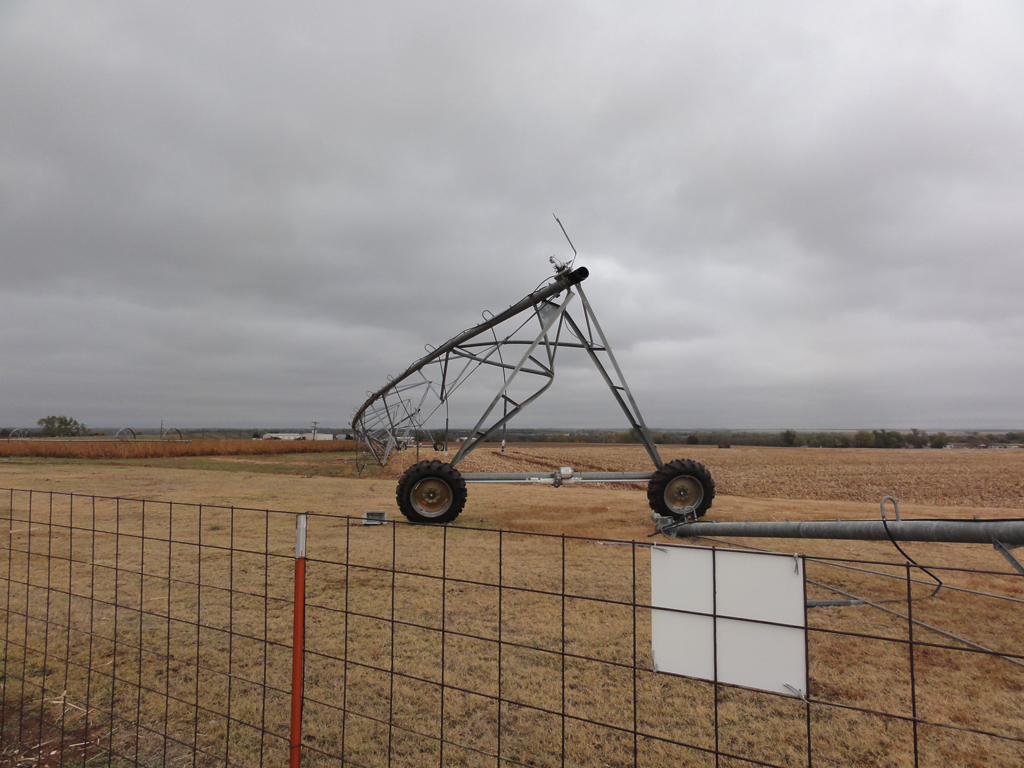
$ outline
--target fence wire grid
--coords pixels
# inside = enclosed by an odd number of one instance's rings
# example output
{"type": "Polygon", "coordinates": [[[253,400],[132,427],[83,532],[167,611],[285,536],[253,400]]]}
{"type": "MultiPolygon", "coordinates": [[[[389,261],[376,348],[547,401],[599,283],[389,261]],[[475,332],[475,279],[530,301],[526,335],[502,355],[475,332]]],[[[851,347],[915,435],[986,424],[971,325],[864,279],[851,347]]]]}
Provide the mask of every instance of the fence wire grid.
{"type": "Polygon", "coordinates": [[[1024,636],[1019,632],[1024,604],[1024,583],[1020,574],[893,562],[806,558],[807,652],[809,691],[798,697],[656,672],[652,667],[650,549],[645,544],[451,526],[363,525],[363,520],[309,513],[305,592],[296,590],[295,512],[4,489],[0,493],[2,652],[0,710],[0,766],[288,766],[292,696],[300,701],[302,766],[613,766],[1015,766],[1024,763],[1024,636]],[[292,682],[293,637],[297,593],[304,622],[301,685],[292,682]],[[934,573],[945,583],[936,593],[934,573]]]}

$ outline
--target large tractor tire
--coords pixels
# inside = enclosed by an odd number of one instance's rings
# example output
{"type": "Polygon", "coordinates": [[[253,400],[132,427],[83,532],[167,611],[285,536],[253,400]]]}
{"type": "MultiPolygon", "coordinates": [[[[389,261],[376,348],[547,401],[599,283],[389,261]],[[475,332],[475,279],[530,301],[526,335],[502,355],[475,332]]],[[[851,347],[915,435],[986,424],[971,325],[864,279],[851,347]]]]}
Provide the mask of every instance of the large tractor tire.
{"type": "Polygon", "coordinates": [[[655,472],[648,485],[648,496],[650,507],[660,515],[681,519],[691,512],[697,517],[702,517],[711,506],[715,493],[715,484],[708,470],[701,464],[691,460],[677,459],[667,463],[655,472]]]}
{"type": "Polygon", "coordinates": [[[437,460],[419,462],[404,472],[397,485],[396,497],[399,510],[410,522],[440,524],[454,521],[464,508],[467,498],[466,484],[458,470],[450,465],[437,460]]]}

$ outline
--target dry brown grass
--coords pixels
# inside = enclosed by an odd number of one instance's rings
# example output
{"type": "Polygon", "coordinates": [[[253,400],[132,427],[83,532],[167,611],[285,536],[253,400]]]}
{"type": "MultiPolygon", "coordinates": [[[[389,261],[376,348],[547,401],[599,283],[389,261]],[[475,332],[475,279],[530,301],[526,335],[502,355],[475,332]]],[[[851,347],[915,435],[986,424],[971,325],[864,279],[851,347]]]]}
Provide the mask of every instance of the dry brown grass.
{"type": "MultiPolygon", "coordinates": [[[[444,766],[492,765],[472,748],[535,766],[559,766],[563,735],[560,711],[567,713],[564,738],[568,765],[631,766],[635,699],[639,765],[698,764],[715,745],[716,710],[720,750],[786,767],[806,764],[805,706],[799,701],[741,689],[718,689],[709,683],[651,673],[649,613],[629,607],[650,600],[648,552],[594,542],[450,528],[348,526],[341,519],[311,518],[307,623],[306,744],[339,755],[362,765],[384,765],[385,744],[391,747],[392,766],[441,765],[439,738],[446,738],[444,766]]],[[[171,529],[168,505],[99,501],[77,509],[77,521],[93,529],[46,537],[42,527],[71,521],[67,508],[37,501],[30,520],[19,505],[10,534],[18,549],[33,548],[34,557],[15,556],[11,575],[37,586],[8,593],[10,607],[34,606],[50,623],[9,621],[13,642],[34,649],[22,662],[8,652],[8,676],[66,688],[70,706],[92,705],[94,723],[108,712],[126,721],[91,731],[130,763],[187,764],[192,748],[241,761],[262,753],[268,764],[285,760],[282,740],[260,734],[263,723],[279,734],[287,720],[287,696],[264,694],[260,685],[266,653],[270,686],[287,689],[290,657],[291,519],[223,509],[178,510],[171,529]],[[78,584],[81,598],[43,600],[44,589],[78,584]],[[59,653],[67,634],[73,674],[63,679],[59,653]],[[90,676],[75,674],[74,663],[97,670],[90,676]],[[75,552],[85,561],[73,566],[61,558],[75,552]],[[268,546],[269,557],[238,552],[268,546]],[[165,732],[185,743],[165,746],[165,732]]],[[[812,612],[811,652],[812,696],[820,702],[910,716],[906,622],[863,607],[812,612]]],[[[920,718],[1021,736],[1023,673],[1005,661],[922,647],[915,656],[920,718]]],[[[909,725],[904,721],[818,704],[812,707],[815,765],[913,765],[909,725]]],[[[921,742],[923,765],[1015,766],[1022,756],[1014,744],[939,730],[921,742]]],[[[817,563],[809,576],[876,599],[899,599],[903,583],[817,563]]],[[[930,621],[950,626],[1000,620],[963,596],[951,593],[915,607],[930,621]]],[[[50,721],[76,713],[50,700],[50,721]]],[[[309,755],[308,765],[333,764],[309,755]]]]}
{"type": "MultiPolygon", "coordinates": [[[[896,496],[901,502],[939,506],[1024,508],[1024,450],[914,450],[735,447],[726,450],[708,446],[671,446],[660,447],[662,459],[691,458],[703,463],[713,474],[718,494],[748,498],[878,502],[884,495],[896,496]]],[[[652,461],[639,446],[613,445],[508,445],[503,455],[499,447],[487,445],[473,453],[459,465],[459,470],[491,472],[552,471],[567,465],[582,471],[652,471],[652,461]]],[[[416,460],[415,450],[397,453],[386,468],[395,477],[416,460]]],[[[421,450],[420,459],[445,455],[421,450]]]]}
{"type": "MultiPolygon", "coordinates": [[[[632,738],[614,727],[632,728],[634,694],[638,728],[645,733],[714,749],[715,686],[649,671],[649,617],[638,611],[634,644],[632,608],[589,598],[631,603],[634,578],[639,605],[650,599],[647,551],[638,548],[635,576],[631,548],[567,539],[563,561],[562,539],[525,536],[511,530],[592,535],[649,543],[650,523],[643,489],[471,486],[469,506],[456,527],[348,527],[338,517],[311,518],[306,743],[340,753],[343,717],[336,709],[343,689],[351,712],[344,720],[345,756],[363,765],[385,765],[381,746],[391,743],[392,765],[438,765],[440,732],[465,748],[445,747],[443,765],[494,765],[470,747],[539,766],[559,766],[563,721],[536,708],[561,712],[564,680],[566,714],[598,722],[565,721],[566,765],[632,766],[632,738]],[[587,659],[561,657],[563,617],[565,650],[587,659]],[[635,646],[638,666],[635,693],[631,666],[635,646]],[[500,684],[506,703],[493,701],[500,684]],[[373,718],[401,726],[393,731],[373,718]]],[[[138,544],[142,509],[128,504],[117,510],[99,500],[99,533],[36,540],[35,564],[71,545],[100,565],[119,564],[127,576],[95,583],[94,596],[107,600],[118,589],[120,656],[110,643],[79,644],[72,651],[118,664],[125,678],[102,704],[133,718],[139,703],[132,684],[140,678],[157,693],[172,689],[187,704],[198,695],[213,709],[232,702],[233,731],[221,712],[194,721],[185,703],[166,705],[159,695],[143,696],[142,717],[160,735],[166,720],[215,754],[256,752],[261,718],[285,724],[287,701],[236,681],[229,696],[225,671],[248,677],[259,674],[263,648],[242,634],[290,643],[291,529],[286,516],[266,533],[259,515],[218,509],[176,518],[173,543],[138,544]],[[276,555],[265,574],[260,556],[230,554],[229,546],[259,549],[266,538],[276,555]],[[233,585],[274,599],[229,597],[233,585]],[[154,656],[128,652],[137,645],[162,649],[154,656]],[[204,589],[189,588],[202,567],[204,589]],[[193,664],[199,642],[204,670],[193,664]],[[201,609],[204,629],[190,626],[201,609]]],[[[898,491],[905,515],[956,517],[1020,509],[1021,452],[681,448],[664,454],[692,456],[713,470],[721,493],[709,515],[714,519],[877,517],[879,490],[898,491]],[[945,477],[970,506],[939,500],[933,485],[945,477]],[[827,492],[829,501],[797,501],[827,492]],[[760,488],[764,499],[737,492],[760,488]]],[[[837,706],[811,705],[814,765],[834,766],[914,765],[910,723],[858,710],[910,714],[907,622],[877,609],[862,607],[811,610],[811,696],[837,706]]],[[[394,479],[353,480],[262,476],[154,468],[8,464],[0,467],[0,484],[182,500],[199,500],[355,515],[366,509],[394,509],[394,479]]],[[[914,654],[918,716],[925,720],[1024,737],[1024,670],[1001,659],[922,645],[914,654]]],[[[721,750],[789,767],[806,763],[805,705],[754,691],[720,688],[716,705],[721,750]]],[[[914,617],[1007,653],[1024,653],[1019,606],[948,590],[927,600],[928,587],[915,585],[914,617]]],[[[484,449],[463,467],[615,469],[649,469],[645,455],[634,448],[484,449]]],[[[1019,743],[921,726],[921,765],[1018,766],[1024,759],[1019,743]]],[[[882,575],[811,562],[808,577],[838,589],[907,610],[900,566],[871,568],[882,575]]],[[[1009,566],[989,547],[915,544],[906,548],[923,563],[1006,572],[1009,566]]],[[[890,546],[873,542],[736,542],[811,555],[903,562],[890,546]]],[[[638,765],[715,764],[713,756],[646,737],[637,743],[638,765]]],[[[942,578],[955,586],[1024,599],[1020,578],[949,572],[942,578]]],[[[91,566],[63,570],[60,562],[49,572],[33,564],[37,584],[89,584],[91,566]]],[[[113,610],[70,605],[78,628],[89,618],[112,632],[113,610]]],[[[149,503],[146,535],[165,538],[167,505],[149,503]]],[[[271,682],[285,688],[290,661],[286,648],[273,646],[271,682]]],[[[918,642],[958,645],[918,626],[918,642]]],[[[161,748],[143,738],[142,755],[158,765],[161,748]]],[[[86,678],[68,683],[69,701],[80,702],[86,678]]],[[[41,623],[30,625],[29,647],[45,644],[41,623]]],[[[127,728],[114,737],[133,756],[134,734],[127,728]]],[[[26,659],[26,674],[42,674],[39,653],[26,659]]],[[[811,599],[840,596],[812,585],[811,599]]],[[[37,524],[54,520],[48,507],[41,507],[37,524]]],[[[275,740],[266,759],[284,756],[275,740]]],[[[331,764],[309,755],[309,765],[331,764]]],[[[93,677],[95,692],[107,678],[93,677]]]]}

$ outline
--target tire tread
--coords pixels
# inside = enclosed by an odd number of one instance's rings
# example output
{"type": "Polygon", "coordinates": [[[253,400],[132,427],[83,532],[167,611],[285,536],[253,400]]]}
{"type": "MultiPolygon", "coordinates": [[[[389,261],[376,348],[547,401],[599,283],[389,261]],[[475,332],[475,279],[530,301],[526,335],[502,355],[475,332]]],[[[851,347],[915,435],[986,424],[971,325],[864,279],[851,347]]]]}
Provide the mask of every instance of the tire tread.
{"type": "Polygon", "coordinates": [[[464,508],[467,498],[467,490],[465,481],[458,470],[449,464],[434,459],[422,461],[409,467],[400,478],[396,488],[396,500],[400,511],[409,521],[417,523],[438,524],[448,523],[456,519],[464,508]],[[452,490],[452,504],[445,513],[437,517],[426,517],[416,512],[410,498],[412,490],[419,481],[433,477],[444,481],[452,490]]]}
{"type": "Polygon", "coordinates": [[[652,510],[663,516],[679,517],[669,509],[664,502],[664,491],[669,482],[677,476],[689,476],[694,478],[702,485],[704,492],[701,502],[696,509],[696,517],[702,517],[711,506],[716,493],[714,481],[709,471],[700,463],[689,459],[676,459],[667,463],[655,472],[649,482],[647,492],[649,504],[652,510]]]}

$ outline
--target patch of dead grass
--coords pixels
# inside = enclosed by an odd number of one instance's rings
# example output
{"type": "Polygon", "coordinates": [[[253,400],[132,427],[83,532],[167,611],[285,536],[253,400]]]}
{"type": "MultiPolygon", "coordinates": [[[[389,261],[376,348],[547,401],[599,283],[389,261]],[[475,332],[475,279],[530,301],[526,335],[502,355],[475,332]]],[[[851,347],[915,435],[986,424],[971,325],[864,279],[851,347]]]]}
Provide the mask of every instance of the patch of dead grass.
{"type": "MultiPolygon", "coordinates": [[[[352,526],[336,516],[311,517],[307,625],[306,730],[309,747],[367,765],[382,765],[382,745],[389,745],[393,765],[494,765],[494,753],[532,765],[559,765],[564,743],[567,764],[632,765],[634,701],[639,765],[714,764],[716,721],[721,751],[785,766],[807,763],[806,705],[796,700],[654,673],[650,670],[649,612],[630,607],[650,600],[647,551],[569,538],[523,535],[523,530],[650,542],[645,493],[634,489],[476,486],[459,526],[352,526]]],[[[0,468],[0,476],[115,496],[124,488],[164,497],[164,503],[97,500],[96,521],[87,532],[64,529],[72,510],[37,506],[28,516],[17,493],[7,507],[3,533],[28,556],[8,551],[13,582],[5,603],[7,683],[66,687],[69,701],[143,729],[111,728],[112,747],[129,758],[163,759],[165,732],[182,742],[170,748],[219,755],[261,754],[268,763],[284,759],[287,691],[290,668],[292,518],[242,510],[172,507],[166,499],[199,494],[281,508],[357,515],[369,508],[393,510],[394,481],[254,476],[189,470],[15,465],[0,468]],[[23,606],[44,606],[50,625],[69,628],[47,636],[44,622],[22,622],[23,606]],[[61,636],[68,636],[69,669],[96,668],[90,675],[67,674],[54,663],[61,636]],[[65,602],[44,597],[57,585],[70,585],[65,602]]],[[[810,612],[811,748],[816,766],[913,765],[911,711],[924,720],[1024,738],[1020,667],[963,648],[943,637],[916,627],[915,640],[956,649],[917,646],[913,659],[918,696],[911,701],[907,621],[868,606],[814,609],[810,612]]],[[[914,586],[914,617],[1007,653],[1023,654],[1018,605],[947,590],[930,599],[924,582],[914,586]]],[[[920,725],[921,765],[1016,766],[1024,759],[1019,742],[920,725]]],[[[745,498],[722,494],[710,514],[711,519],[820,519],[876,516],[877,502],[745,498]]],[[[808,578],[907,612],[904,566],[810,562],[808,578]]],[[[888,544],[748,540],[747,545],[811,555],[891,562],[898,557],[888,544]]],[[[925,564],[1006,572],[1006,563],[989,547],[915,544],[906,549],[925,564]]],[[[941,577],[951,585],[1024,599],[1017,576],[948,570],[941,577]]],[[[939,456],[906,460],[918,483],[926,483],[951,452],[864,452],[939,456]]],[[[903,515],[962,517],[999,508],[907,505],[903,515]]],[[[714,468],[720,483],[746,481],[739,463],[714,468]]],[[[590,456],[593,468],[624,468],[617,456],[590,456]]],[[[542,461],[572,466],[573,455],[552,454],[542,461]]],[[[809,586],[812,600],[836,597],[830,590],[809,586]]],[[[1001,454],[977,452],[1006,473],[1001,454]]],[[[753,449],[750,466],[787,452],[759,454],[753,449]]],[[[4,702],[26,700],[7,686],[4,702]]]]}

